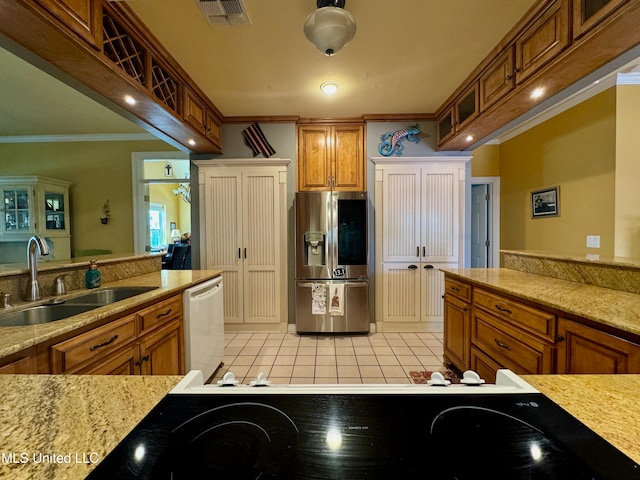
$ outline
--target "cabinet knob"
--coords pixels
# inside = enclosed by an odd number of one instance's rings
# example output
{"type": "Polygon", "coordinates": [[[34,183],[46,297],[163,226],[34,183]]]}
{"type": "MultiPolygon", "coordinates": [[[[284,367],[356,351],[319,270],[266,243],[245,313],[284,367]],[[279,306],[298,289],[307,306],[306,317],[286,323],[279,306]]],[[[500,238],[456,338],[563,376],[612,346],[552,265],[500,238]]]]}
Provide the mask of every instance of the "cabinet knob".
{"type": "Polygon", "coordinates": [[[557,335],[555,338],[556,342],[561,342],[565,340],[565,337],[561,335],[557,335]]]}

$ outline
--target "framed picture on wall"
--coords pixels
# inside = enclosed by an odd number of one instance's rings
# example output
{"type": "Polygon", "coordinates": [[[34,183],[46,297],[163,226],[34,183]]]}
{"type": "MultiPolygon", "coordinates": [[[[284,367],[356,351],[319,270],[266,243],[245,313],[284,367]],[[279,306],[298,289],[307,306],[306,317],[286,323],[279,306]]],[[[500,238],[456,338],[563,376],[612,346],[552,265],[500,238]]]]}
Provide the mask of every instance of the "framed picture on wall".
{"type": "Polygon", "coordinates": [[[557,186],[551,187],[531,192],[531,200],[532,218],[550,217],[559,216],[559,187],[557,186]]]}

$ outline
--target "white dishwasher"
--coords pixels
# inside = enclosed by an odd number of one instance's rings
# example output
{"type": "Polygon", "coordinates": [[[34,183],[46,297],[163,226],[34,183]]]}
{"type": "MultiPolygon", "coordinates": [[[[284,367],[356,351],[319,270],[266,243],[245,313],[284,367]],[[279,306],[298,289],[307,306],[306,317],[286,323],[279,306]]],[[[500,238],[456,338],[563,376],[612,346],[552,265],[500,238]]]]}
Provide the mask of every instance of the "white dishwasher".
{"type": "Polygon", "coordinates": [[[205,379],[209,378],[222,363],[224,352],[224,325],[223,286],[222,277],[218,277],[197,285],[184,291],[183,296],[185,348],[185,363],[186,371],[195,370],[201,370],[205,379]]]}

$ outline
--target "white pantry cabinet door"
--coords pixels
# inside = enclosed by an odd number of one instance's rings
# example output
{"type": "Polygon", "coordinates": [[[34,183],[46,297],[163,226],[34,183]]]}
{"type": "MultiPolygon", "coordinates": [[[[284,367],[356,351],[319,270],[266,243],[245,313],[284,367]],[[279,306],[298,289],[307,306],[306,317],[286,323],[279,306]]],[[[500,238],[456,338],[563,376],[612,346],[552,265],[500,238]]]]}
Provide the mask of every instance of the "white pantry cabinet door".
{"type": "Polygon", "coordinates": [[[238,172],[214,173],[208,174],[207,181],[207,198],[206,202],[207,214],[206,229],[207,269],[218,269],[223,271],[224,286],[223,290],[225,323],[242,323],[244,318],[243,305],[243,290],[244,276],[242,257],[242,172],[238,172]]]}
{"type": "Polygon", "coordinates": [[[383,267],[384,289],[383,310],[383,321],[388,322],[420,322],[420,280],[421,274],[418,263],[386,263],[383,267]]]}
{"type": "Polygon", "coordinates": [[[401,170],[388,168],[383,171],[383,203],[381,211],[376,213],[382,214],[383,230],[383,262],[419,262],[420,250],[421,220],[420,210],[421,206],[420,198],[421,194],[421,170],[417,168],[406,168],[401,170]]]}
{"type": "Polygon", "coordinates": [[[459,182],[457,169],[425,168],[422,173],[421,237],[421,260],[428,262],[458,262],[459,253],[460,213],[459,196],[459,182]]]}
{"type": "Polygon", "coordinates": [[[281,293],[279,288],[280,262],[279,254],[281,241],[279,228],[281,220],[278,205],[278,193],[279,179],[277,173],[245,173],[243,175],[243,200],[244,204],[243,215],[243,273],[245,280],[245,292],[244,297],[245,323],[273,323],[279,321],[280,301],[281,293]]]}

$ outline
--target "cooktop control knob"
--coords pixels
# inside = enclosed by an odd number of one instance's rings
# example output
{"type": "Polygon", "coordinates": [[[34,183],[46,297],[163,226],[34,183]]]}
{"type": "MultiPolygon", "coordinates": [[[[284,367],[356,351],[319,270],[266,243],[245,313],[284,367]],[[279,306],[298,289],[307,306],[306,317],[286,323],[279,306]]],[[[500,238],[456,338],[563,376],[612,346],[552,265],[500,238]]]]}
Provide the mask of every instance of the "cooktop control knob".
{"type": "Polygon", "coordinates": [[[217,383],[218,385],[223,387],[230,386],[234,386],[238,384],[239,383],[238,379],[237,381],[233,372],[229,371],[229,372],[225,373],[222,379],[223,380],[218,381],[217,383]]]}
{"type": "Polygon", "coordinates": [[[485,383],[485,380],[480,378],[480,376],[475,372],[471,370],[468,370],[463,373],[463,377],[460,382],[467,385],[474,386],[480,385],[485,383]]]}
{"type": "Polygon", "coordinates": [[[250,381],[250,386],[257,387],[269,386],[271,383],[263,372],[260,372],[257,377],[255,381],[250,381]]]}
{"type": "Polygon", "coordinates": [[[445,379],[441,372],[433,372],[431,375],[430,380],[426,381],[428,385],[439,386],[446,386],[450,385],[450,381],[445,379]]]}

